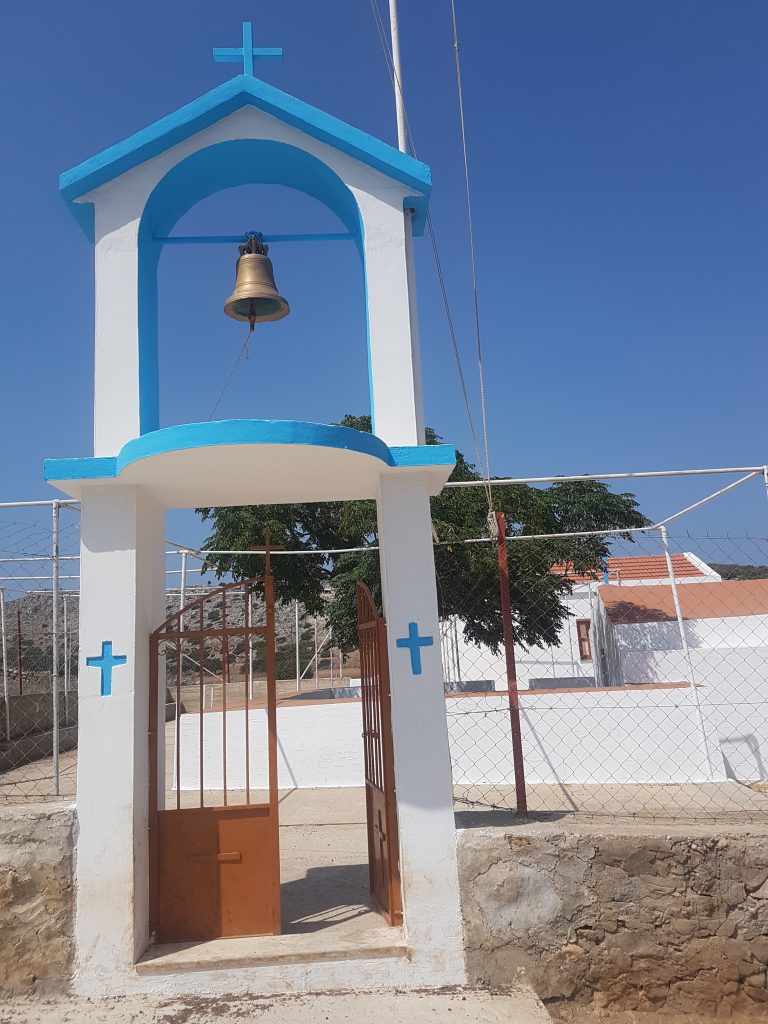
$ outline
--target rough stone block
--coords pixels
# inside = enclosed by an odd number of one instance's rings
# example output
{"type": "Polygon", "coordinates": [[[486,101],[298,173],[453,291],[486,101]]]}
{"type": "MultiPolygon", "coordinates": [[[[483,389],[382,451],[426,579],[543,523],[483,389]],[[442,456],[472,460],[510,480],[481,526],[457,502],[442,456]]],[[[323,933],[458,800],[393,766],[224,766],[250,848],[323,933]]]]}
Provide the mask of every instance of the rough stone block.
{"type": "Polygon", "coordinates": [[[4,808],[0,820],[0,988],[1,994],[47,993],[65,988],[70,974],[72,953],[73,907],[73,841],[74,809],[57,807],[13,808],[4,808]]]}

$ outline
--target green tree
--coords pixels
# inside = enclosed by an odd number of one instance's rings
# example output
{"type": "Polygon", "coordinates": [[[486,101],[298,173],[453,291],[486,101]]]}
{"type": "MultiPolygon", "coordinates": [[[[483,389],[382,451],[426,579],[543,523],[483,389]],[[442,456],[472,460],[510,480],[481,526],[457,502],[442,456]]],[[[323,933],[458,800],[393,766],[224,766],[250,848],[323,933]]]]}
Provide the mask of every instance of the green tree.
{"type": "MultiPolygon", "coordinates": [[[[203,548],[210,550],[244,550],[263,542],[267,527],[274,542],[291,550],[322,551],[356,546],[373,550],[332,555],[312,554],[273,559],[276,597],[284,601],[299,600],[310,613],[327,615],[336,643],[346,651],[357,645],[355,598],[356,582],[365,582],[381,605],[375,501],[363,501],[198,509],[199,515],[213,527],[203,548]]],[[[485,490],[481,487],[446,488],[431,501],[440,615],[460,617],[466,639],[498,650],[503,640],[496,549],[492,543],[463,543],[470,539],[489,536],[485,490]]],[[[556,645],[568,614],[564,600],[572,589],[574,575],[599,575],[609,550],[605,537],[553,538],[509,542],[510,592],[517,640],[526,645],[556,645]]],[[[542,489],[520,484],[493,487],[494,506],[505,513],[508,536],[559,534],[595,530],[628,530],[649,524],[632,493],[613,493],[602,482],[559,482],[542,489]]],[[[262,555],[209,555],[202,570],[243,580],[264,570],[262,555]]],[[[459,451],[451,480],[480,480],[481,476],[459,451]]],[[[339,425],[371,432],[370,417],[346,415],[339,425]]],[[[442,443],[438,434],[427,427],[427,444],[442,443]]]]}

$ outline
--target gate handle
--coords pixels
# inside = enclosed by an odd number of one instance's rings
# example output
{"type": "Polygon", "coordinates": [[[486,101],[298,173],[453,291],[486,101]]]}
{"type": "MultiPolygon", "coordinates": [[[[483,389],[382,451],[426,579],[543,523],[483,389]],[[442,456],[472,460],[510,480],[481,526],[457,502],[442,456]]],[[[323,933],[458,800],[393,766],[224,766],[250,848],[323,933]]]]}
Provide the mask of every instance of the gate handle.
{"type": "Polygon", "coordinates": [[[231,852],[227,853],[219,853],[216,860],[220,863],[233,863],[242,862],[242,854],[239,852],[231,852]]]}

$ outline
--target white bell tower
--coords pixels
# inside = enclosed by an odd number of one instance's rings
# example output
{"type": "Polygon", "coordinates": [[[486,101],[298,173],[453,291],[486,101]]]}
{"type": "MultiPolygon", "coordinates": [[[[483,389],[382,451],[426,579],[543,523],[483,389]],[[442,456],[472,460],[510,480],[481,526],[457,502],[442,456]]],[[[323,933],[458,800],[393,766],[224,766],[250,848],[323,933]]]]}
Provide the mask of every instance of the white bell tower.
{"type": "Polygon", "coordinates": [[[45,478],[82,504],[82,532],[79,707],[76,987],[82,993],[255,991],[274,992],[385,986],[437,986],[463,983],[465,974],[429,499],[440,491],[454,466],[455,452],[450,445],[425,446],[411,238],[423,229],[431,185],[430,169],[416,159],[253,77],[253,58],[276,57],[282,51],[254,49],[250,24],[244,25],[242,47],[214,51],[217,60],[242,62],[241,74],[62,175],[60,191],[94,244],[96,288],[93,456],[46,461],[45,478]],[[148,642],[151,631],[165,618],[164,531],[167,508],[326,501],[371,498],[377,501],[384,614],[387,620],[406,955],[208,969],[157,978],[135,968],[150,942],[148,911],[148,642]],[[333,426],[295,421],[230,420],[159,427],[157,276],[159,254],[179,218],[196,203],[219,190],[249,183],[279,183],[313,196],[337,214],[358,250],[364,271],[368,353],[373,435],[333,426]]]}

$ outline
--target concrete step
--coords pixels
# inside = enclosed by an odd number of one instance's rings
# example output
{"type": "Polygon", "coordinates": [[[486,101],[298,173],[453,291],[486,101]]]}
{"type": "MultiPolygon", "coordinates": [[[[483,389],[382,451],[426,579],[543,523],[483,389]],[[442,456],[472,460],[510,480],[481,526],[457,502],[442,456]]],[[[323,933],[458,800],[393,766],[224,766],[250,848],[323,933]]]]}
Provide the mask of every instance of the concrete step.
{"type": "Polygon", "coordinates": [[[59,1024],[66,1020],[87,1024],[154,1024],[158,1021],[182,1021],[186,1024],[219,1024],[223,1019],[236,1021],[240,1024],[414,1024],[551,1024],[551,1016],[530,989],[518,988],[502,994],[471,990],[408,992],[380,992],[282,997],[236,996],[161,998],[143,995],[110,999],[59,998],[46,1001],[7,1001],[3,1003],[3,1024],[59,1024]]]}

